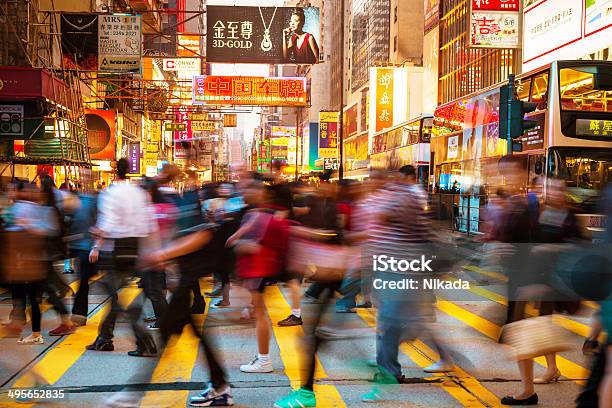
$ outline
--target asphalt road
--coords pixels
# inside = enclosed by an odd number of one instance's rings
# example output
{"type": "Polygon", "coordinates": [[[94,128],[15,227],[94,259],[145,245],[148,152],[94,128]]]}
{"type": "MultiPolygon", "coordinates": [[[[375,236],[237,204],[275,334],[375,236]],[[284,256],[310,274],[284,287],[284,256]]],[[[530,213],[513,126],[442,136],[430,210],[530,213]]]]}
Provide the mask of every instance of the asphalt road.
{"type": "MultiPolygon", "coordinates": [[[[127,322],[117,324],[114,352],[85,351],[84,347],[95,338],[98,324],[109,306],[100,284],[93,283],[88,324],[72,335],[56,338],[47,336],[48,331],[57,325],[57,318],[51,308],[44,313],[43,326],[44,346],[21,346],[0,332],[0,406],[104,407],[105,400],[124,385],[142,382],[136,374],[148,369],[153,371],[152,381],[140,385],[143,397],[141,407],[184,407],[188,398],[203,388],[208,375],[197,340],[189,330],[184,331],[159,359],[129,357],[125,353],[135,347],[127,322]],[[53,390],[63,391],[63,398],[28,404],[18,404],[9,395],[10,390],[31,386],[32,371],[53,390]]],[[[447,375],[426,374],[422,369],[440,358],[429,335],[414,342],[401,344],[400,359],[404,373],[411,382],[388,390],[389,400],[376,406],[391,407],[500,407],[499,399],[518,390],[518,370],[507,349],[495,341],[506,314],[504,276],[495,272],[468,266],[454,276],[472,281],[471,290],[440,294],[436,306],[437,320],[431,328],[437,339],[451,352],[456,364],[455,372],[447,375]]],[[[208,309],[199,319],[206,322],[206,334],[215,343],[232,384],[236,407],[268,407],[300,383],[302,346],[301,339],[308,326],[284,328],[274,324],[270,352],[275,370],[269,374],[248,374],[239,372],[239,366],[250,361],[257,353],[254,323],[239,320],[240,310],[249,303],[248,293],[235,284],[231,293],[231,309],[208,309]]],[[[363,407],[372,405],[360,402],[360,396],[371,389],[374,370],[366,363],[375,357],[375,311],[363,309],[356,314],[335,314],[332,307],[326,315],[325,325],[332,328],[334,333],[351,333],[358,337],[327,342],[320,352],[315,390],[319,407],[363,407]]],[[[542,407],[572,407],[574,399],[588,373],[589,361],[580,351],[595,306],[587,303],[576,316],[560,316],[554,321],[569,333],[575,346],[573,350],[559,354],[558,363],[562,376],[559,382],[545,385],[535,385],[542,407]]],[[[266,308],[273,323],[290,313],[288,290],[282,286],[270,286],[266,294],[266,308]]],[[[139,289],[133,286],[122,290],[120,298],[126,303],[138,301],[139,289]]],[[[0,319],[6,319],[10,310],[9,295],[0,293],[0,319]]],[[[535,365],[536,376],[544,371],[545,359],[539,358],[535,365]]],[[[303,305],[303,313],[307,321],[314,305],[303,305]]],[[[212,282],[202,279],[202,288],[209,288],[212,282]]]]}

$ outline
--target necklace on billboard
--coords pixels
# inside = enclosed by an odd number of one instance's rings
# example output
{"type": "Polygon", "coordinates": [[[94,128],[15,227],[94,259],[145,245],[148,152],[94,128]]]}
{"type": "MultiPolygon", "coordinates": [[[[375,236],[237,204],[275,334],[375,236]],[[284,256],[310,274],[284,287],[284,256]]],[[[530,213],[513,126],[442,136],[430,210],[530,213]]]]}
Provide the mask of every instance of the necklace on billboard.
{"type": "Polygon", "coordinates": [[[274,11],[270,20],[269,24],[266,26],[261,7],[258,7],[264,30],[263,38],[261,44],[261,49],[265,52],[269,52],[272,48],[272,42],[270,36],[270,28],[275,17],[276,12],[278,7],[274,7],[274,11]]]}

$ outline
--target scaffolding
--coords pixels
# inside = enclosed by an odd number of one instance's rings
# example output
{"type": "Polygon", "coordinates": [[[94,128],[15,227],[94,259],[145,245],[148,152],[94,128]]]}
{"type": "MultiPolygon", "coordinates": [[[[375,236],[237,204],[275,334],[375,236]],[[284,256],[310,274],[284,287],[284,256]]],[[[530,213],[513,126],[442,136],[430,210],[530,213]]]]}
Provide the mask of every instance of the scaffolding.
{"type": "Polygon", "coordinates": [[[66,182],[70,181],[91,187],[93,183],[87,137],[87,129],[81,89],[83,85],[78,69],[66,69],[62,55],[60,23],[60,15],[55,9],[55,0],[50,0],[51,10],[41,12],[38,6],[40,0],[2,0],[0,4],[0,46],[0,66],[26,66],[38,69],[51,76],[52,94],[47,100],[41,122],[44,127],[44,136],[35,138],[30,135],[25,135],[23,155],[12,155],[0,158],[0,161],[11,163],[13,175],[15,164],[63,166],[66,182]],[[64,86],[55,86],[56,82],[64,86]]]}

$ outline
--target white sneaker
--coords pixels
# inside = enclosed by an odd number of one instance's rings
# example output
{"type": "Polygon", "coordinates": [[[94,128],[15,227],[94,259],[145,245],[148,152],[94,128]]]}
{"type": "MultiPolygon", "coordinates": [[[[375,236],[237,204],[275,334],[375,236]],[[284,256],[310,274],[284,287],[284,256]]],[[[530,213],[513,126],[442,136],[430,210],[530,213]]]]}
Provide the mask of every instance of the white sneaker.
{"type": "Polygon", "coordinates": [[[256,357],[255,359],[248,364],[240,366],[240,371],[248,373],[268,373],[273,372],[274,369],[270,360],[263,362],[256,357]]]}
{"type": "Polygon", "coordinates": [[[430,373],[439,373],[448,372],[452,371],[452,367],[444,361],[443,360],[439,360],[439,361],[423,369],[425,372],[430,373]]]}
{"type": "Polygon", "coordinates": [[[42,336],[37,336],[31,335],[29,336],[24,338],[20,338],[17,342],[17,344],[27,345],[34,344],[44,344],[44,340],[42,336]]]}

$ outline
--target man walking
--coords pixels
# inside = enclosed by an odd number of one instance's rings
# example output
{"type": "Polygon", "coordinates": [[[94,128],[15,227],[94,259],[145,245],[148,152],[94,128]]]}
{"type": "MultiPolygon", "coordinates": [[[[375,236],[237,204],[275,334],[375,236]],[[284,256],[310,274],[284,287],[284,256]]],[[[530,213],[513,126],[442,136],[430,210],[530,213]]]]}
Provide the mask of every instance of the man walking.
{"type": "Polygon", "coordinates": [[[131,183],[127,178],[129,166],[127,159],[123,158],[117,162],[117,179],[100,195],[98,207],[99,211],[95,232],[98,237],[91,249],[90,260],[93,264],[99,261],[100,246],[110,244],[112,248],[109,263],[111,271],[102,282],[111,298],[111,310],[100,325],[98,337],[94,342],[86,347],[88,350],[109,351],[114,350],[113,339],[113,333],[116,321],[120,313],[127,313],[136,338],[137,349],[127,353],[132,356],[155,356],[157,352],[153,338],[138,322],[142,308],[138,306],[130,307],[125,311],[119,303],[117,293],[126,280],[134,276],[140,241],[156,230],[157,226],[152,216],[150,203],[147,193],[141,188],[131,183]]]}

